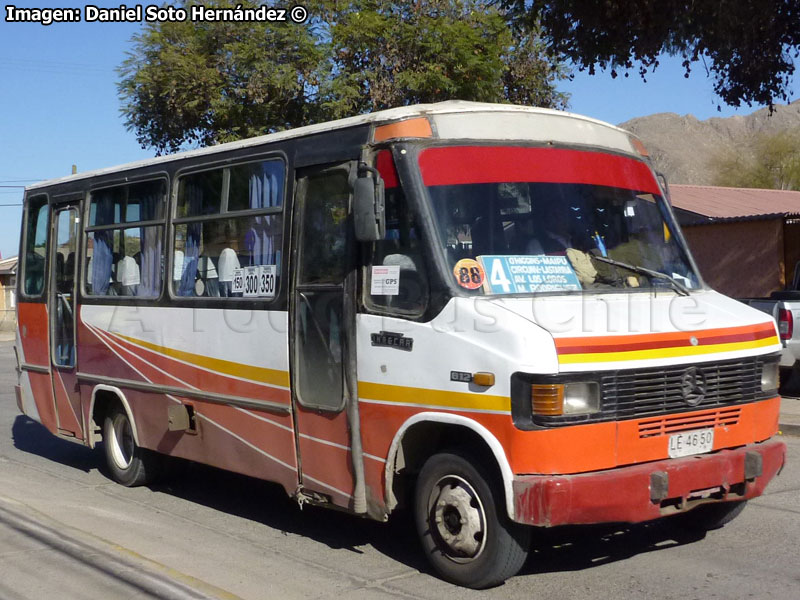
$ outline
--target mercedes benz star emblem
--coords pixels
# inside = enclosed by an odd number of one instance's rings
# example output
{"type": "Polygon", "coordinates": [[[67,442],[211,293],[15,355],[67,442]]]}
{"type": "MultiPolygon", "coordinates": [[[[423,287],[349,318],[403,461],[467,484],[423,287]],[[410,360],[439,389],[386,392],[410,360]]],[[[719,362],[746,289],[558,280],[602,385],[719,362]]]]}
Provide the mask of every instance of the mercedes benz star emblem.
{"type": "Polygon", "coordinates": [[[706,393],[706,378],[702,371],[695,367],[691,367],[684,372],[681,381],[681,390],[682,396],[687,405],[692,406],[697,406],[703,399],[706,393]]]}

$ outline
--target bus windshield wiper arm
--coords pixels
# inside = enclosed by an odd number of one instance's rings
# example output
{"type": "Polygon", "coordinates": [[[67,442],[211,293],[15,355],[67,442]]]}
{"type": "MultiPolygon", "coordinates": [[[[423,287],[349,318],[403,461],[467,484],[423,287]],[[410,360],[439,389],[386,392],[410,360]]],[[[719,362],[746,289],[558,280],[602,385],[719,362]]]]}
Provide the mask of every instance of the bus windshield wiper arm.
{"type": "Polygon", "coordinates": [[[591,254],[593,259],[623,268],[650,276],[651,277],[665,280],[671,283],[675,290],[681,294],[686,296],[690,295],[690,290],[676,279],[664,273],[646,268],[641,266],[633,265],[605,257],[591,254]]]}

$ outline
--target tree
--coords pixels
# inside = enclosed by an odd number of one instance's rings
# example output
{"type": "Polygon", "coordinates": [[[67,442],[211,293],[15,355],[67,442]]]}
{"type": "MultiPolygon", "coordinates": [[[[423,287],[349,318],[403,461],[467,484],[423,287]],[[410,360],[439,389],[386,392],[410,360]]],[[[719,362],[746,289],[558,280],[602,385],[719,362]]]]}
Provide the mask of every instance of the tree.
{"type": "Polygon", "coordinates": [[[752,153],[730,150],[723,152],[712,160],[712,170],[716,173],[715,184],[723,186],[788,190],[800,190],[800,130],[796,130],[769,135],[764,134],[756,137],[752,145],[752,153]]]}
{"type": "MultiPolygon", "coordinates": [[[[146,26],[143,32],[133,37],[133,47],[120,69],[121,78],[118,89],[123,105],[121,110],[127,127],[136,133],[137,140],[144,148],[151,147],[159,153],[178,150],[184,143],[194,143],[201,146],[253,136],[271,130],[294,126],[313,119],[314,89],[318,86],[319,68],[325,54],[308,28],[279,23],[218,22],[214,21],[196,22],[156,22],[146,26]]],[[[255,6],[250,2],[239,2],[245,6],[255,6]]]]}
{"type": "MultiPolygon", "coordinates": [[[[135,132],[142,147],[153,147],[157,152],[174,151],[186,144],[208,145],[360,113],[407,104],[454,99],[500,102],[505,101],[557,108],[566,106],[568,96],[555,90],[557,81],[567,76],[563,66],[550,60],[535,29],[516,32],[510,27],[506,15],[487,0],[419,0],[402,4],[383,0],[316,0],[306,3],[312,17],[304,24],[247,22],[165,22],[149,24],[133,40],[133,49],[121,67],[118,87],[126,126],[135,132]]],[[[205,6],[256,7],[260,2],[205,2],[205,6]]]]}
{"type": "Polygon", "coordinates": [[[548,107],[566,107],[566,96],[555,89],[556,80],[566,77],[565,68],[550,61],[536,32],[525,32],[516,37],[503,14],[488,2],[460,0],[421,0],[405,3],[378,0],[370,2],[322,2],[320,13],[326,29],[324,35],[331,39],[333,72],[340,75],[330,80],[333,102],[340,104],[337,116],[410,104],[456,99],[495,102],[505,101],[548,107]]]}
{"type": "Polygon", "coordinates": [[[694,63],[702,60],[713,77],[715,93],[726,103],[733,106],[760,104],[772,106],[776,99],[789,100],[791,79],[794,69],[792,58],[797,58],[800,51],[800,7],[797,0],[732,0],[710,1],[682,0],[499,0],[517,29],[541,29],[550,52],[594,73],[596,67],[611,68],[614,77],[619,69],[626,70],[638,65],[641,77],[658,66],[658,57],[664,53],[683,57],[687,78],[694,63]]]}

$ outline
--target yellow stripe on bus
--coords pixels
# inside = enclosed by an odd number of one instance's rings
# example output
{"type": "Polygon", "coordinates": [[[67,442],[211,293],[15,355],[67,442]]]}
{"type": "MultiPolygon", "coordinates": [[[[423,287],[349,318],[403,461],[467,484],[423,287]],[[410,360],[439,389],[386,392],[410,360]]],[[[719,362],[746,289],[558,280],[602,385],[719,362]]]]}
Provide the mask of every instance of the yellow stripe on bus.
{"type": "Polygon", "coordinates": [[[688,356],[753,349],[776,345],[778,340],[773,336],[759,340],[742,342],[727,343],[703,346],[695,346],[663,348],[617,352],[608,352],[573,354],[559,354],[558,359],[560,364],[625,361],[667,358],[672,357],[688,356]]]}
{"type": "Polygon", "coordinates": [[[289,388],[289,373],[285,371],[260,367],[219,359],[162,346],[116,333],[112,334],[133,344],[208,370],[249,380],[289,388]]]}
{"type": "Polygon", "coordinates": [[[475,410],[485,410],[505,412],[510,412],[510,398],[506,396],[501,396],[463,392],[458,392],[382,384],[359,381],[358,386],[358,394],[360,398],[402,404],[433,406],[445,408],[475,410]]]}

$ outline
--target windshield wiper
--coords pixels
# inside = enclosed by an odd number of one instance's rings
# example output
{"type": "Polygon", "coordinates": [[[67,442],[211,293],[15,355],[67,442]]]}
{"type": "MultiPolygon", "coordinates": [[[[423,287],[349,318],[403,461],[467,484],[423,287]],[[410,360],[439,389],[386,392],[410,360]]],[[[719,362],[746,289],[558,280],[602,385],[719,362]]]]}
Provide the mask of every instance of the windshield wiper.
{"type": "Polygon", "coordinates": [[[674,289],[683,295],[689,296],[691,291],[676,279],[664,273],[649,269],[645,267],[630,264],[590,253],[591,257],[596,260],[630,270],[630,271],[644,274],[654,278],[665,280],[671,283],[674,289]]]}

